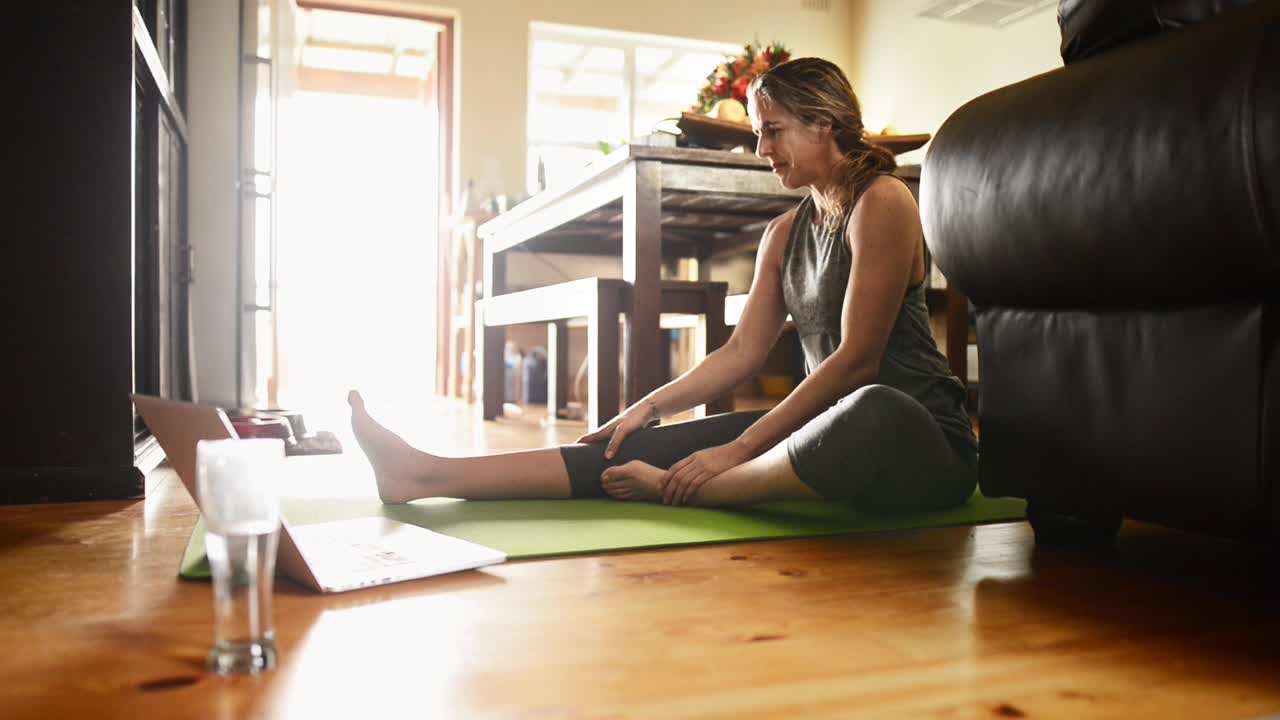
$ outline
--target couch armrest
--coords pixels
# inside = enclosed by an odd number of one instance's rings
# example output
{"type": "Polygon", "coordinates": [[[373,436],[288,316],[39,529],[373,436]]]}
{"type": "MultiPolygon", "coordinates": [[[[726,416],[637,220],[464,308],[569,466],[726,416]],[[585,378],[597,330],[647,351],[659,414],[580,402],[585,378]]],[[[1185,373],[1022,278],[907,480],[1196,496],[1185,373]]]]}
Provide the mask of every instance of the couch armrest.
{"type": "Polygon", "coordinates": [[[956,111],[936,134],[922,170],[921,207],[929,247],[943,272],[978,305],[999,304],[1025,307],[1154,306],[1255,299],[1280,289],[1280,28],[1280,3],[1265,2],[1044,74],[981,96],[956,111]]]}

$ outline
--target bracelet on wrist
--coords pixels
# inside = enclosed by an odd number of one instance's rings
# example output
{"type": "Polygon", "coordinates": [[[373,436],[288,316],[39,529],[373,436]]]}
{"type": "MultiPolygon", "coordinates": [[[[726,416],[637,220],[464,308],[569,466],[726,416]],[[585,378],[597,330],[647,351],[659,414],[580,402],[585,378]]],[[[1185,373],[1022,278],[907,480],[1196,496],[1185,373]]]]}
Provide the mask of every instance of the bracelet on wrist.
{"type": "Polygon", "coordinates": [[[658,408],[654,400],[650,397],[645,397],[644,402],[649,406],[648,419],[649,421],[660,420],[661,416],[658,408]]]}

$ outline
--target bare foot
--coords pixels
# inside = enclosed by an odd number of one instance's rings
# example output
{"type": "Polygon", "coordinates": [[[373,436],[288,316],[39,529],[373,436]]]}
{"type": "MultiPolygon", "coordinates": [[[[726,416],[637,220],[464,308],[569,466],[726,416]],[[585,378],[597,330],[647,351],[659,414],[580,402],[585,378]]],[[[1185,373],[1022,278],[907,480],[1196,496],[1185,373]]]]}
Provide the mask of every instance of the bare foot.
{"type": "Polygon", "coordinates": [[[602,473],[602,485],[606,493],[615,499],[632,501],[660,502],[662,498],[660,483],[665,473],[661,468],[636,460],[621,465],[608,468],[602,473]]]}
{"type": "Polygon", "coordinates": [[[407,444],[403,439],[380,424],[369,415],[360,394],[353,390],[348,394],[348,401],[351,408],[351,426],[358,443],[371,463],[375,474],[379,496],[385,504],[398,504],[430,496],[427,481],[438,458],[418,450],[407,444]]]}

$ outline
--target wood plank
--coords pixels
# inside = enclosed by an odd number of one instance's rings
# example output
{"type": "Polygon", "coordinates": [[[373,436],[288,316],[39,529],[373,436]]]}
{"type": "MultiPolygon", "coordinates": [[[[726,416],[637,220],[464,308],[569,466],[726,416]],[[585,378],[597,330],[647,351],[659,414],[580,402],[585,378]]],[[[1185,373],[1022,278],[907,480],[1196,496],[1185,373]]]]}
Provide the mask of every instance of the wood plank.
{"type": "Polygon", "coordinates": [[[477,307],[477,325],[483,328],[481,335],[484,339],[480,350],[484,368],[482,415],[486,420],[495,419],[503,413],[503,399],[515,403],[517,398],[505,398],[504,371],[502,351],[505,340],[505,326],[524,323],[549,322],[549,340],[552,342],[549,373],[548,400],[552,415],[567,392],[567,337],[557,331],[565,319],[586,316],[588,326],[588,358],[590,391],[588,416],[593,426],[610,418],[618,412],[620,343],[618,319],[629,294],[628,284],[622,280],[587,278],[579,280],[487,297],[477,307]]]}
{"type": "Polygon", "coordinates": [[[705,314],[709,305],[718,305],[717,314],[723,317],[724,295],[727,284],[723,282],[697,281],[676,281],[668,280],[661,283],[660,309],[662,313],[675,313],[695,315],[705,314]],[[715,295],[720,295],[718,303],[711,302],[715,295]]]}
{"type": "MultiPolygon", "coordinates": [[[[505,330],[500,326],[487,326],[484,322],[484,305],[478,302],[475,307],[476,346],[478,383],[481,393],[482,417],[486,419],[494,419],[502,414],[502,408],[505,392],[504,362],[505,330]]],[[[507,255],[483,252],[483,292],[486,299],[507,292],[506,273],[507,255]]]]}
{"type": "Polygon", "coordinates": [[[483,324],[488,327],[561,320],[573,317],[587,317],[596,303],[596,296],[608,291],[619,297],[620,301],[626,297],[627,285],[624,281],[615,279],[585,278],[486,298],[483,302],[483,324]]]}
{"type": "Polygon", "coordinates": [[[720,214],[738,216],[758,216],[770,218],[791,209],[797,204],[796,196],[790,193],[782,194],[775,193],[764,196],[746,196],[724,192],[698,191],[700,192],[669,192],[663,196],[664,206],[670,212],[677,210],[682,214],[720,214]]]}
{"type": "Polygon", "coordinates": [[[946,330],[945,347],[948,364],[952,373],[964,384],[968,384],[967,375],[967,351],[969,331],[968,299],[953,285],[949,283],[945,291],[946,301],[946,330]]]}
{"type": "Polygon", "coordinates": [[[570,393],[571,373],[568,360],[568,324],[564,319],[547,323],[547,355],[548,359],[547,384],[548,418],[555,418],[558,410],[567,407],[570,393]]]}
{"type": "Polygon", "coordinates": [[[672,164],[661,165],[663,188],[693,193],[717,193],[723,195],[767,197],[785,197],[797,201],[808,195],[808,188],[794,189],[783,188],[772,173],[761,169],[672,164]]]}
{"type": "MultiPolygon", "coordinates": [[[[1280,712],[1280,616],[1276,609],[1273,564],[1251,546],[1128,522],[1113,552],[1065,552],[1036,547],[1025,523],[612,553],[529,561],[336,595],[314,595],[281,580],[273,600],[280,667],[259,677],[226,680],[207,675],[202,662],[212,640],[211,588],[207,583],[179,581],[175,568],[197,512],[171,471],[162,470],[145,501],[0,507],[0,642],[33,650],[0,654],[5,718],[144,717],[314,717],[807,718],[1260,718],[1280,712]]],[[[535,418],[475,424],[471,405],[446,402],[420,410],[421,426],[400,429],[452,454],[508,451],[574,439],[582,423],[541,426],[535,418]]],[[[371,479],[351,441],[349,455],[330,458],[336,468],[313,479],[335,485],[337,495],[371,492],[371,479]]]]}
{"type": "MultiPolygon", "coordinates": [[[[723,192],[699,192],[675,191],[664,187],[663,205],[670,215],[700,214],[744,216],[756,215],[770,217],[787,211],[796,205],[796,200],[789,195],[767,196],[747,196],[723,192]]],[[[621,200],[618,199],[580,216],[579,221],[620,223],[622,214],[621,200]]]]}
{"type": "MultiPolygon", "coordinates": [[[[664,200],[664,215],[661,221],[664,231],[676,229],[701,229],[717,232],[735,232],[744,226],[768,221],[779,215],[771,208],[761,208],[745,209],[741,211],[725,208],[699,208],[691,207],[669,208],[664,200]]],[[[622,221],[622,213],[605,214],[590,213],[563,226],[565,230],[591,230],[602,232],[619,229],[622,221]]]]}
{"type": "Polygon", "coordinates": [[[707,244],[705,250],[707,259],[745,253],[750,253],[754,255],[759,246],[764,231],[767,227],[767,221],[761,221],[743,227],[738,233],[716,238],[707,244]]]}
{"type": "Polygon", "coordinates": [[[483,323],[483,304],[477,304],[475,324],[477,328],[476,337],[477,372],[479,376],[476,386],[480,389],[480,398],[483,418],[487,420],[495,419],[502,414],[505,395],[505,377],[504,350],[506,334],[504,326],[487,327],[483,323]]]}
{"type": "Polygon", "coordinates": [[[710,149],[662,146],[630,145],[628,150],[633,160],[653,160],[686,164],[707,165],[722,167],[759,168],[768,171],[769,162],[750,153],[710,149]]]}
{"type": "Polygon", "coordinates": [[[631,284],[631,295],[627,316],[627,353],[624,402],[630,405],[665,382],[661,377],[654,359],[662,350],[659,324],[662,245],[662,233],[660,225],[663,174],[661,164],[653,161],[635,161],[626,166],[624,202],[623,249],[623,279],[631,284]]]}
{"type": "MultiPolygon", "coordinates": [[[[613,230],[605,232],[599,230],[579,229],[570,225],[553,230],[523,244],[509,252],[529,251],[533,252],[578,255],[598,255],[619,258],[622,253],[622,230],[620,226],[613,230]]],[[[664,228],[663,237],[663,259],[673,259],[696,256],[701,244],[693,233],[680,231],[667,232],[664,228]]]]}
{"type": "MultiPolygon", "coordinates": [[[[718,282],[710,284],[706,291],[706,310],[699,330],[702,343],[699,361],[725,344],[730,336],[730,330],[725,321],[725,312],[727,283],[718,282]]],[[[734,393],[730,391],[713,399],[702,407],[701,412],[708,415],[734,411],[734,393]]]]}
{"type": "Polygon", "coordinates": [[[588,166],[596,171],[558,192],[544,191],[480,226],[478,232],[483,241],[486,254],[498,253],[576,218],[589,211],[622,197],[625,185],[623,173],[626,156],[614,153],[604,158],[610,162],[588,166]]]}
{"type": "MultiPolygon", "coordinates": [[[[482,238],[496,237],[508,231],[511,226],[524,224],[527,219],[539,216],[552,205],[561,205],[566,202],[564,198],[607,196],[616,199],[621,197],[621,188],[613,188],[613,192],[597,189],[593,192],[591,187],[609,180],[618,180],[615,171],[631,161],[651,160],[728,168],[752,168],[768,172],[768,162],[747,154],[709,150],[638,145],[627,145],[612,152],[585,166],[574,176],[562,183],[546,189],[482,225],[478,231],[482,238]]],[[[590,209],[591,202],[579,199],[577,212],[568,216],[575,217],[590,209]]],[[[560,219],[548,226],[546,219],[534,222],[539,226],[554,227],[565,220],[559,212],[553,214],[560,219]]],[[[494,246],[496,251],[504,249],[514,243],[505,239],[494,246]]],[[[594,207],[605,203],[597,202],[594,207]]]]}
{"type": "Polygon", "coordinates": [[[619,294],[612,292],[599,292],[594,297],[588,318],[588,361],[589,393],[586,419],[590,428],[598,428],[619,412],[622,395],[621,343],[619,321],[625,306],[619,294]]]}

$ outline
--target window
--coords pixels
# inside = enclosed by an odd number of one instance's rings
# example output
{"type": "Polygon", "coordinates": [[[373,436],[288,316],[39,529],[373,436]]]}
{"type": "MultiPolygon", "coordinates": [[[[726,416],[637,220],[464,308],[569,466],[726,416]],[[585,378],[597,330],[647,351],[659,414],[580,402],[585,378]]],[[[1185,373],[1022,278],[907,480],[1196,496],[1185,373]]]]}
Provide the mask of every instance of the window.
{"type": "Polygon", "coordinates": [[[553,184],[575,174],[583,165],[600,156],[605,145],[613,149],[635,137],[649,134],[659,121],[677,117],[691,106],[708,74],[729,55],[741,52],[741,47],[723,43],[532,22],[530,36],[528,140],[528,185],[531,193],[539,189],[538,169],[541,160],[546,184],[553,184]]]}

